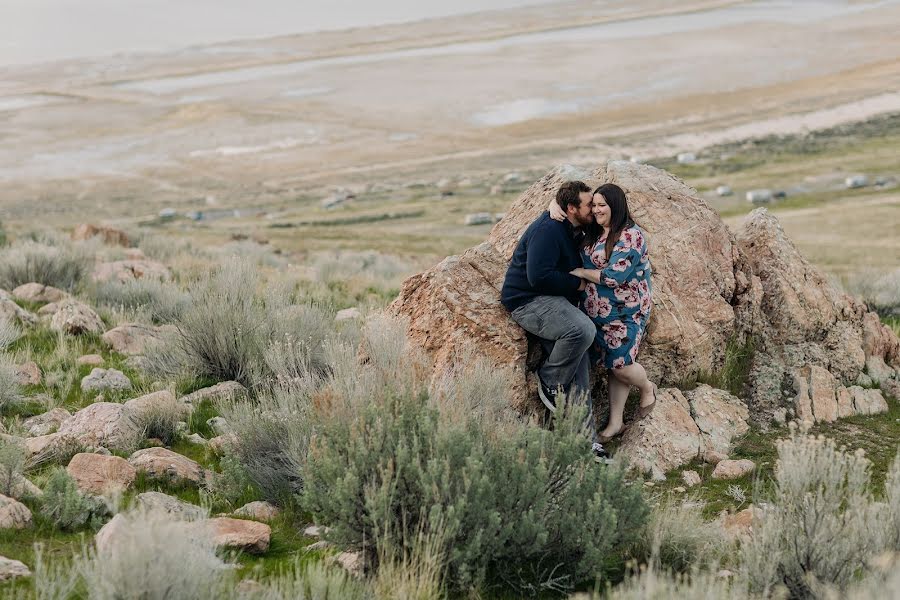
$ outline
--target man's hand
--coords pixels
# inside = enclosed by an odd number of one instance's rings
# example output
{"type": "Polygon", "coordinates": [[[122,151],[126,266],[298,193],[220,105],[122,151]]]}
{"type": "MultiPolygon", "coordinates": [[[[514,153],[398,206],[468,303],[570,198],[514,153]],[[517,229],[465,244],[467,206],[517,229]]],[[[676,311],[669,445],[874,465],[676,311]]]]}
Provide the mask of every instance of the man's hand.
{"type": "Polygon", "coordinates": [[[555,220],[561,222],[566,219],[566,214],[555,200],[551,200],[547,208],[550,214],[550,217],[555,220]]]}

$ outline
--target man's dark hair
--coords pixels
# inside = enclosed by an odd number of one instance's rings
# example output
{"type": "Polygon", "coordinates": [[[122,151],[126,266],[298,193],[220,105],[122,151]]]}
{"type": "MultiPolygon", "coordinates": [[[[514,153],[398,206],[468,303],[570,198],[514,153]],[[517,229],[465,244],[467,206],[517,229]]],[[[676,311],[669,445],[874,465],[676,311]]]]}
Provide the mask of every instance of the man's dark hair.
{"type": "Polygon", "coordinates": [[[559,189],[556,196],[556,201],[565,213],[569,205],[579,208],[580,204],[579,194],[585,192],[591,192],[590,188],[582,181],[571,181],[563,184],[559,189]]]}

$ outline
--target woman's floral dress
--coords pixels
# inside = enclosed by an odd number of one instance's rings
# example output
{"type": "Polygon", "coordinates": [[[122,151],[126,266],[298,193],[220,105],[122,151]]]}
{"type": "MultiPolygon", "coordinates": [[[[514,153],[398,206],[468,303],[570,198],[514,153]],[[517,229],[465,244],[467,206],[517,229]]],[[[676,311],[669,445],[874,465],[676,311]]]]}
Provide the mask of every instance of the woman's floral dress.
{"type": "Polygon", "coordinates": [[[597,336],[590,352],[595,365],[601,361],[606,368],[620,368],[635,362],[646,327],[651,307],[651,267],[647,253],[646,239],[641,229],[636,226],[623,230],[610,259],[605,256],[605,236],[581,253],[585,269],[601,269],[601,279],[599,284],[588,283],[583,294],[581,308],[597,326],[597,336]]]}

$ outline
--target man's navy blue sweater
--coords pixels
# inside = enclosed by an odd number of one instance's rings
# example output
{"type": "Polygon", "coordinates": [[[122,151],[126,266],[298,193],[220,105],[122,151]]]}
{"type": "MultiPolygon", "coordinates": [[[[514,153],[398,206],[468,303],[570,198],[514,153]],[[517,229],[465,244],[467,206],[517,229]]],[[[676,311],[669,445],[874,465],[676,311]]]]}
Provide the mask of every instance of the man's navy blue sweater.
{"type": "Polygon", "coordinates": [[[516,248],[506,274],[501,293],[501,302],[510,312],[532,300],[536,296],[543,295],[564,296],[574,304],[578,302],[581,279],[569,274],[571,270],[583,266],[579,250],[575,238],[575,229],[568,220],[559,222],[550,218],[549,212],[545,212],[527,228],[516,248]]]}

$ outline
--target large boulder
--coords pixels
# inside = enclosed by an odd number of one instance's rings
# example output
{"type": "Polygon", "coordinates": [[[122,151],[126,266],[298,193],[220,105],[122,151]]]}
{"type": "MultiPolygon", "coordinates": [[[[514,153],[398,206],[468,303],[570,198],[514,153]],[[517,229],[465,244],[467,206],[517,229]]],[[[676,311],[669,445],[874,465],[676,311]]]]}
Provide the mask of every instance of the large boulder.
{"type": "Polygon", "coordinates": [[[128,462],[138,471],[146,472],[150,477],[165,480],[175,485],[198,485],[205,480],[205,471],[198,463],[193,460],[164,448],[154,447],[136,451],[129,457],[128,462]]]}
{"type": "Polygon", "coordinates": [[[171,275],[169,269],[161,263],[150,260],[124,260],[118,261],[99,263],[95,268],[92,274],[92,279],[97,282],[114,281],[122,282],[137,279],[153,279],[163,281],[169,280],[171,275]]]}
{"type": "Polygon", "coordinates": [[[87,453],[79,453],[72,458],[67,467],[67,471],[73,478],[81,491],[97,495],[105,494],[120,493],[130,488],[136,479],[136,469],[121,457],[87,453]]]}
{"type": "Polygon", "coordinates": [[[654,273],[653,311],[640,360],[654,380],[669,385],[703,371],[713,371],[722,365],[728,340],[745,336],[758,308],[761,291],[726,225],[692,188],[666,172],[644,165],[614,160],[589,174],[565,167],[555,169],[524,192],[492,230],[486,242],[459,255],[449,257],[430,270],[405,280],[399,296],[389,307],[394,314],[408,318],[410,338],[432,356],[436,375],[446,372],[458,355],[474,350],[500,366],[510,367],[515,371],[514,402],[522,410],[537,405],[527,378],[528,339],[498,300],[509,259],[524,231],[546,208],[563,182],[574,179],[614,182],[627,191],[632,214],[649,235],[654,273]]]}
{"type": "Polygon", "coordinates": [[[101,336],[102,340],[115,351],[123,355],[132,356],[144,354],[148,344],[153,344],[159,342],[167,332],[176,330],[174,326],[168,325],[159,327],[135,323],[127,323],[109,330],[101,336]]]}
{"type": "Polygon", "coordinates": [[[13,498],[0,494],[0,530],[14,529],[17,530],[29,527],[32,523],[32,513],[25,505],[13,498]]]}
{"type": "Polygon", "coordinates": [[[132,389],[132,384],[129,378],[121,371],[114,369],[93,368],[90,374],[82,378],[80,385],[83,392],[102,392],[109,391],[118,392],[132,389]]]}
{"type": "Polygon", "coordinates": [[[56,435],[68,436],[77,440],[84,446],[91,448],[102,446],[111,450],[129,451],[135,447],[143,435],[143,427],[139,420],[122,404],[107,402],[96,402],[78,411],[70,418],[62,423],[56,435]]]}
{"type": "Polygon", "coordinates": [[[58,302],[68,297],[68,293],[57,288],[39,283],[33,282],[20,285],[11,292],[16,299],[23,301],[41,303],[58,302]]]}
{"type": "Polygon", "coordinates": [[[31,576],[31,572],[25,564],[20,561],[0,556],[0,582],[4,582],[19,577],[27,577],[31,576]]]}
{"type": "Polygon", "coordinates": [[[190,417],[191,407],[176,400],[172,392],[166,390],[162,390],[144,395],[127,401],[124,405],[131,415],[142,423],[146,423],[153,418],[172,415],[182,418],[190,417]]]}
{"type": "Polygon", "coordinates": [[[199,522],[197,526],[202,527],[209,532],[217,548],[224,550],[238,550],[254,554],[261,554],[267,551],[270,543],[271,529],[268,525],[254,521],[224,517],[218,517],[199,522]]]}
{"type": "MultiPolygon", "coordinates": [[[[900,363],[900,340],[864,304],[831,284],[824,274],[805,259],[789,239],[775,217],[761,207],[749,214],[736,237],[740,248],[762,285],[761,311],[751,325],[756,348],[752,364],[749,403],[757,419],[764,421],[781,406],[792,402],[798,417],[807,420],[824,421],[879,408],[873,405],[860,410],[848,403],[845,388],[853,385],[868,366],[880,380],[896,377],[900,363]]],[[[861,406],[866,404],[869,394],[863,394],[861,406]]]]}
{"type": "Polygon", "coordinates": [[[197,520],[207,517],[208,511],[201,507],[160,492],[151,491],[142,493],[136,496],[135,501],[137,506],[148,511],[157,511],[167,513],[180,519],[191,520],[197,520]]]}
{"type": "Polygon", "coordinates": [[[50,326],[52,330],[72,335],[77,335],[89,333],[94,333],[98,334],[104,332],[104,325],[101,319],[93,309],[87,305],[74,299],[69,298],[54,304],[55,308],[50,321],[50,326]]]}
{"type": "Polygon", "coordinates": [[[58,429],[61,424],[72,416],[66,409],[60,407],[56,407],[44,413],[30,417],[22,423],[23,428],[27,431],[30,436],[41,436],[49,434],[58,429]]]}

